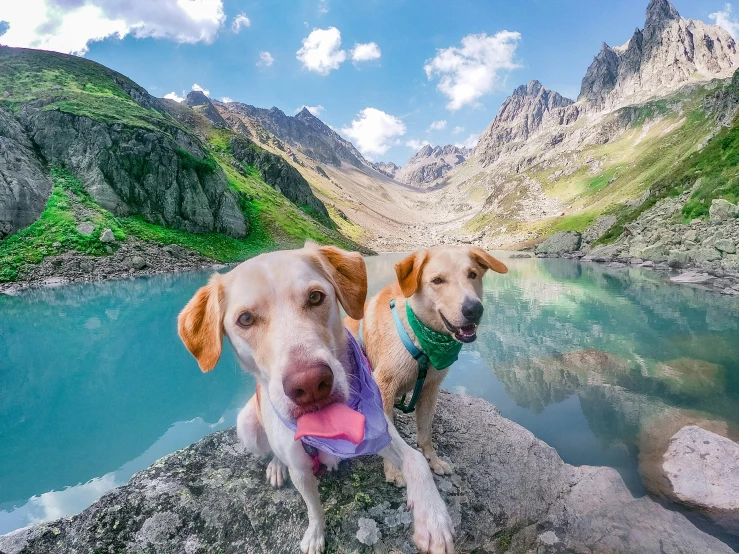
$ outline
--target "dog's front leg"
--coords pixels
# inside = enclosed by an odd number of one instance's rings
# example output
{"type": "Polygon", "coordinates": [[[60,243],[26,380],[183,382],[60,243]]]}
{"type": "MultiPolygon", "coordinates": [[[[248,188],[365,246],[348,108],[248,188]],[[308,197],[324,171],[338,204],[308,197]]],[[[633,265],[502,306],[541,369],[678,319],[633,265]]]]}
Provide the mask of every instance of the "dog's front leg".
{"type": "Polygon", "coordinates": [[[453,540],[454,528],[445,504],[439,494],[427,462],[423,454],[412,448],[402,439],[393,425],[389,422],[389,429],[392,439],[391,443],[379,454],[401,469],[407,486],[407,499],[409,508],[413,509],[414,527],[414,542],[421,552],[427,552],[431,554],[452,554],[454,550],[453,540]]]}
{"type": "Polygon", "coordinates": [[[423,388],[416,407],[417,441],[418,445],[426,458],[432,470],[439,475],[450,474],[454,471],[451,464],[439,458],[433,446],[432,439],[432,424],[435,412],[441,381],[441,379],[435,382],[427,382],[423,388]]]}
{"type": "MultiPolygon", "coordinates": [[[[397,382],[392,378],[392,373],[386,369],[379,368],[375,370],[375,376],[381,393],[385,415],[392,425],[394,422],[394,408],[397,392],[397,382]]],[[[389,458],[384,458],[384,469],[386,482],[392,483],[398,487],[402,487],[406,485],[399,465],[392,462],[389,458]]]]}
{"type": "Polygon", "coordinates": [[[294,485],[303,498],[307,507],[309,524],[301,542],[300,547],[303,554],[320,554],[324,552],[325,541],[324,537],[325,523],[324,512],[320,500],[317,477],[313,474],[312,469],[289,467],[290,477],[294,485]]]}

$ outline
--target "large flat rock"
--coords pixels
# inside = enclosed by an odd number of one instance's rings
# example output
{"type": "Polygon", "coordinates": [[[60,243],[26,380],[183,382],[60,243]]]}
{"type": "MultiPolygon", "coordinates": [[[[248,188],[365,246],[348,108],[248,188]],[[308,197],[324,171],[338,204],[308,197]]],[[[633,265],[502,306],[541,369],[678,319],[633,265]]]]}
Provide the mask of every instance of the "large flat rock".
{"type": "MultiPolygon", "coordinates": [[[[436,480],[457,527],[457,551],[484,554],[510,549],[515,552],[682,553],[733,553],[727,545],[699,530],[680,513],[670,511],[648,498],[633,499],[617,472],[609,468],[574,467],[564,463],[554,450],[520,426],[502,417],[494,407],[478,398],[441,393],[434,433],[440,454],[455,463],[456,475],[436,480]]],[[[293,487],[273,491],[265,481],[266,462],[244,453],[233,429],[210,435],[191,446],[159,460],[152,467],[135,475],[127,485],[112,491],[77,516],[31,527],[0,538],[0,550],[3,554],[150,553],[256,553],[295,552],[308,520],[303,502],[293,487]]],[[[404,491],[385,483],[380,458],[368,457],[343,464],[338,473],[322,477],[320,489],[327,516],[327,552],[414,552],[404,491]],[[362,517],[362,537],[381,537],[371,550],[356,539],[362,517]]],[[[401,415],[398,426],[403,435],[414,441],[412,419],[401,415]]]]}

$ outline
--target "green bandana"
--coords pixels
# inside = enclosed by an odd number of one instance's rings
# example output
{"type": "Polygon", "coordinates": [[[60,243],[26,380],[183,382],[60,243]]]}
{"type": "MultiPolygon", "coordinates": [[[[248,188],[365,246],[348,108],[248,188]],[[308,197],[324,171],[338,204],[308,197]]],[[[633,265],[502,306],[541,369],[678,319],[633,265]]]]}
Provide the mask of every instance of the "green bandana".
{"type": "Polygon", "coordinates": [[[457,360],[463,344],[456,340],[452,336],[438,332],[425,326],[416,316],[412,310],[408,302],[406,300],[406,313],[408,321],[423,351],[428,357],[430,362],[437,370],[441,370],[445,369],[451,365],[457,360]]]}

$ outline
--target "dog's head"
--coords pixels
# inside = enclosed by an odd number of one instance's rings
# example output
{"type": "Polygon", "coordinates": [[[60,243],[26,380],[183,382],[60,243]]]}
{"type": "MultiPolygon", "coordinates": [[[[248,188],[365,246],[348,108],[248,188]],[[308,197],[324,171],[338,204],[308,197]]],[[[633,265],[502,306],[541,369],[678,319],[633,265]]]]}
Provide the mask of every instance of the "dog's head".
{"type": "Polygon", "coordinates": [[[258,256],[241,264],[227,274],[213,276],[207,285],[198,290],[178,317],[179,335],[204,372],[210,371],[220,359],[223,333],[227,336],[243,368],[253,373],[267,390],[274,406],[284,418],[292,419],[335,402],[346,402],[349,394],[348,380],[342,361],[347,352],[346,335],[339,309],[340,304],[351,318],[362,319],[367,290],[367,278],[365,264],[360,254],[346,252],[332,246],[318,246],[310,243],[300,250],[274,252],[258,256]]]}
{"type": "Polygon", "coordinates": [[[501,273],[507,273],[508,269],[504,264],[480,248],[472,246],[437,246],[433,248],[417,251],[395,265],[398,282],[405,297],[413,297],[412,306],[418,318],[427,326],[437,331],[447,333],[460,342],[468,343],[475,340],[477,328],[483,314],[482,295],[482,277],[488,269],[501,273]]]}

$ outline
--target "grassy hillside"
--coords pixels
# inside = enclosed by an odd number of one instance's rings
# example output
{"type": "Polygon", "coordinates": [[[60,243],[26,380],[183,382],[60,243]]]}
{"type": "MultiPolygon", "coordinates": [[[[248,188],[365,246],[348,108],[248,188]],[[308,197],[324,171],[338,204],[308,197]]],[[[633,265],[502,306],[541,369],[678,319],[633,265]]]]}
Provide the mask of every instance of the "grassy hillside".
{"type": "MultiPolygon", "coordinates": [[[[250,232],[245,238],[239,239],[218,233],[197,234],[154,224],[139,217],[117,217],[97,204],[73,172],[63,167],[49,167],[54,187],[44,211],[35,223],[0,242],[0,283],[21,279],[31,266],[49,257],[71,251],[97,256],[111,255],[108,249],[99,239],[102,229],[111,228],[118,242],[131,237],[157,244],[180,244],[219,262],[235,262],[269,250],[301,246],[306,240],[335,244],[350,249],[358,249],[358,245],[337,232],[326,218],[315,217],[307,206],[297,206],[262,180],[258,172],[245,166],[239,172],[225,145],[228,137],[212,128],[203,117],[193,113],[198,126],[191,129],[161,109],[163,105],[131,80],[98,64],[81,58],[48,52],[0,47],[0,109],[17,114],[23,106],[30,104],[44,110],[59,110],[110,124],[149,129],[171,135],[174,129],[190,135],[192,142],[201,144],[206,155],[202,160],[183,150],[177,152],[180,167],[200,175],[222,170],[227,177],[228,185],[238,196],[240,209],[249,223],[250,232]],[[88,238],[75,229],[82,221],[91,221],[96,228],[88,238]],[[210,141],[201,140],[204,134],[210,141]]],[[[155,168],[143,158],[135,177],[142,182],[155,168]]]]}

